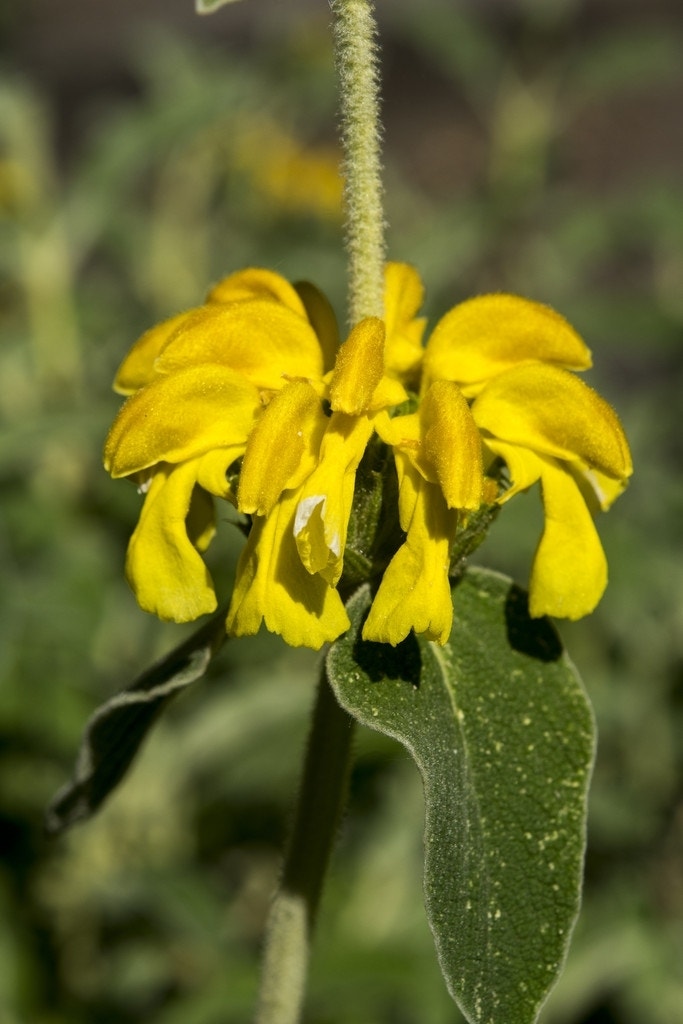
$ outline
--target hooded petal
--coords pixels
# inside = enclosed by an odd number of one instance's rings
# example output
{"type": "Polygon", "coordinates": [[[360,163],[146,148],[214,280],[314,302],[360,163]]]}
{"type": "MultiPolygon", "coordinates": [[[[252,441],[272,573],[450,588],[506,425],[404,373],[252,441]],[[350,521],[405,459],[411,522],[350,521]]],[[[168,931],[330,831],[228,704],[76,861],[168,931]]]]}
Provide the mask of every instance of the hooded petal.
{"type": "Polygon", "coordinates": [[[482,502],[483,472],[481,438],[467,402],[458,386],[450,381],[441,380],[433,382],[420,405],[420,417],[423,435],[424,458],[433,466],[439,483],[449,508],[478,509],[482,502]]]}
{"type": "Polygon", "coordinates": [[[402,379],[409,379],[415,376],[419,368],[423,355],[422,339],[427,319],[415,317],[424,300],[424,288],[420,276],[413,266],[403,263],[387,263],[385,270],[385,290],[384,297],[385,307],[386,343],[385,360],[387,373],[402,379]]]}
{"type": "Polygon", "coordinates": [[[274,396],[249,436],[240,475],[238,494],[238,506],[240,511],[250,514],[267,515],[280,497],[283,490],[299,486],[316,466],[321,438],[329,421],[324,414],[320,399],[311,385],[304,381],[292,381],[274,396]]]}
{"type": "Polygon", "coordinates": [[[256,416],[261,407],[257,390],[239,374],[222,366],[203,365],[187,369],[167,377],[159,378],[129,398],[120,410],[105,443],[104,455],[105,467],[114,478],[138,472],[159,462],[181,462],[211,450],[245,443],[256,416]]]}
{"type": "Polygon", "coordinates": [[[374,393],[384,374],[384,351],[385,329],[383,322],[374,316],[362,320],[353,328],[346,340],[339,349],[330,383],[330,403],[333,410],[351,415],[360,415],[368,410],[374,393]]]}
{"type": "Polygon", "coordinates": [[[157,372],[167,374],[202,363],[216,363],[238,371],[260,388],[277,389],[282,386],[283,376],[318,377],[322,375],[323,356],[319,341],[307,318],[272,300],[255,299],[247,301],[227,304],[211,303],[187,314],[156,359],[157,372]]]}
{"type": "Polygon", "coordinates": [[[333,640],[350,627],[350,623],[339,594],[319,575],[311,575],[302,565],[294,539],[293,526],[299,496],[295,491],[283,495],[268,517],[255,517],[246,546],[239,561],[236,580],[226,624],[228,632],[234,635],[254,635],[263,621],[270,632],[279,633],[290,646],[306,646],[317,650],[325,643],[333,640]]]}
{"type": "Polygon", "coordinates": [[[314,285],[307,281],[296,282],[294,287],[303,303],[307,316],[317,335],[323,353],[324,371],[327,372],[333,368],[337,352],[340,345],[339,331],[335,314],[331,304],[325,295],[314,285]]]}
{"type": "MultiPolygon", "coordinates": [[[[216,600],[210,575],[201,557],[188,535],[186,523],[194,493],[197,468],[196,461],[178,467],[164,466],[158,469],[150,483],[138,524],[130,540],[126,562],[126,575],[141,608],[164,619],[180,622],[190,621],[216,608],[216,600]]],[[[195,540],[206,547],[209,527],[205,510],[195,504],[192,527],[195,540]]]]}
{"type": "Polygon", "coordinates": [[[532,617],[550,615],[575,620],[592,612],[601,598],[607,583],[607,562],[591,514],[571,474],[551,459],[545,459],[541,478],[545,520],[544,530],[534,560],[530,582],[530,613],[532,617]]]}
{"type": "Polygon", "coordinates": [[[407,538],[386,569],[361,634],[365,640],[397,644],[405,638],[411,630],[441,644],[445,643],[450,633],[453,613],[448,573],[450,549],[457,525],[457,513],[447,508],[440,488],[424,480],[402,453],[396,452],[396,460],[403,503],[402,520],[407,525],[407,538]],[[408,508],[412,498],[412,514],[408,517],[408,508]]]}
{"type": "Polygon", "coordinates": [[[118,394],[129,395],[149,383],[159,375],[155,367],[155,361],[169,339],[177,330],[189,314],[185,311],[161,322],[145,332],[132,347],[119,367],[115,377],[113,388],[118,394]]]}
{"type": "Polygon", "coordinates": [[[372,421],[367,417],[351,417],[341,413],[334,413],[321,443],[319,464],[299,492],[294,529],[294,535],[301,560],[309,573],[319,573],[332,585],[336,584],[341,574],[349,519],[353,498],[356,471],[373,430],[372,421]]]}
{"type": "Polygon", "coordinates": [[[479,428],[487,435],[569,462],[579,461],[616,479],[626,480],[632,472],[631,456],[625,436],[615,412],[606,401],[574,375],[562,369],[541,364],[525,364],[502,374],[490,381],[473,404],[472,411],[479,428]]]}
{"type": "Polygon", "coordinates": [[[251,267],[240,270],[222,279],[208,292],[206,303],[229,303],[240,302],[256,299],[270,299],[288,308],[300,316],[306,316],[304,306],[295,288],[281,275],[268,269],[251,267]]]}
{"type": "MultiPolygon", "coordinates": [[[[158,376],[160,371],[155,368],[155,361],[173,335],[185,325],[189,316],[191,324],[197,317],[201,318],[205,305],[178,314],[161,322],[144,333],[134,345],[119,367],[114,382],[114,390],[121,394],[131,394],[158,376]]],[[[295,288],[282,276],[272,271],[259,268],[247,268],[225,278],[211,289],[207,297],[207,303],[232,303],[258,299],[269,299],[286,307],[301,318],[306,317],[306,309],[295,288]]]]}
{"type": "Polygon", "coordinates": [[[419,412],[391,418],[384,412],[375,418],[375,429],[384,442],[405,455],[426,481],[440,486],[449,508],[476,509],[481,505],[483,484],[483,467],[481,438],[468,405],[457,385],[448,381],[435,381],[420,404],[419,412]]]}
{"type": "Polygon", "coordinates": [[[427,344],[424,363],[425,384],[438,378],[458,381],[468,397],[475,394],[486,381],[520,363],[532,360],[576,370],[588,369],[592,364],[590,351],[568,322],[550,307],[514,295],[492,294],[472,298],[451,309],[437,324],[427,344]]]}

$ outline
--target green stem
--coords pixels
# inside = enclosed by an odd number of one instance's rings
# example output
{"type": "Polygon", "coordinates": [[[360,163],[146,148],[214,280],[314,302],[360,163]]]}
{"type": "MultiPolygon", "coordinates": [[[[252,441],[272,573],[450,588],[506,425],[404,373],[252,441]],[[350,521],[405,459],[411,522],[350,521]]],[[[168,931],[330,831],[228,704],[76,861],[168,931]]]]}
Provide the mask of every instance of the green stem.
{"type": "Polygon", "coordinates": [[[381,130],[379,116],[379,92],[376,31],[371,0],[332,0],[331,7],[334,19],[335,54],[340,86],[342,138],[344,157],[347,244],[349,275],[349,319],[352,326],[365,316],[383,316],[383,273],[385,257],[383,194],[381,175],[381,130]]]}
{"type": "MultiPolygon", "coordinates": [[[[344,804],[349,771],[353,721],[337,702],[322,669],[291,839],[287,852],[280,889],[273,904],[267,925],[259,1003],[255,1024],[297,1024],[302,1010],[312,933],[325,874],[344,804]]],[[[335,54],[340,86],[347,222],[347,246],[349,273],[349,318],[352,325],[367,316],[384,316],[383,283],[385,254],[380,151],[379,98],[373,5],[371,0],[332,0],[335,54]]]]}
{"type": "Polygon", "coordinates": [[[270,912],[266,933],[259,1005],[255,1024],[296,1024],[299,1020],[304,996],[311,938],[325,873],[343,809],[347,789],[354,720],[338,705],[322,668],[291,838],[286,856],[280,888],[270,912]]]}

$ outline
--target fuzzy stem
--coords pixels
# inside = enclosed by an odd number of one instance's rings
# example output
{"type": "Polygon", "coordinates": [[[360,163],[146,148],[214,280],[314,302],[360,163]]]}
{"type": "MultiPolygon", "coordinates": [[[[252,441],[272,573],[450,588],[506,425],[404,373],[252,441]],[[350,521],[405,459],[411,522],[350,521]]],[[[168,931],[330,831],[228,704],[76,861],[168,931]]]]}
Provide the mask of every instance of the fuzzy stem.
{"type": "Polygon", "coordinates": [[[337,702],[322,668],[292,832],[279,891],[272,906],[267,925],[259,1004],[255,1024],[298,1024],[304,997],[311,938],[324,877],[344,805],[348,780],[354,721],[337,702]]]}
{"type": "MultiPolygon", "coordinates": [[[[302,1009],[313,928],[324,877],[343,808],[348,781],[353,723],[351,717],[339,706],[322,669],[291,839],[287,853],[280,887],[268,919],[256,1024],[298,1024],[302,1009]]],[[[352,326],[366,316],[384,316],[383,277],[385,254],[380,151],[379,98],[375,26],[372,0],[331,0],[334,23],[335,56],[341,97],[342,142],[344,154],[347,247],[349,274],[349,319],[352,326]]]]}
{"type": "Polygon", "coordinates": [[[349,279],[349,319],[351,326],[366,316],[383,316],[383,272],[385,257],[383,194],[381,175],[381,130],[379,118],[379,82],[375,24],[372,0],[332,0],[331,4],[334,20],[335,55],[341,94],[341,133],[344,157],[346,220],[346,237],[349,279]]]}

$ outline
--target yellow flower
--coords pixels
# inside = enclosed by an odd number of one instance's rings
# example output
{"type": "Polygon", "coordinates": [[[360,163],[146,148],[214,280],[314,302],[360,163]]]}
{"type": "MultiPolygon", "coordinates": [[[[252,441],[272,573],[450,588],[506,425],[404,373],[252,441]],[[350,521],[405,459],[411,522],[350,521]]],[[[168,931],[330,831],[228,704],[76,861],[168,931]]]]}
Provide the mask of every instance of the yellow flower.
{"type": "Polygon", "coordinates": [[[133,477],[146,499],[127,554],[126,573],[143,609],[183,622],[216,608],[214,588],[202,555],[215,533],[213,497],[230,501],[252,521],[227,617],[227,630],[236,635],[254,634],[263,623],[291,644],[317,648],[346,631],[350,623],[337,588],[342,576],[358,468],[373,434],[392,449],[398,478],[398,508],[384,513],[396,519],[396,541],[363,629],[364,639],[397,644],[412,630],[443,645],[453,624],[448,570],[457,529],[482,503],[485,467],[504,459],[513,482],[500,501],[540,480],[546,512],[546,525],[531,576],[531,613],[578,617],[593,608],[604,588],[607,569],[590,513],[608,506],[623,487],[632,468],[623,431],[609,406],[569,371],[590,366],[589,350],[566,322],[550,309],[513,296],[485,296],[456,306],[439,323],[423,349],[424,320],[417,316],[424,290],[416,271],[403,263],[386,266],[385,317],[361,320],[340,346],[334,315],[325,297],[310,284],[293,286],[274,272],[253,268],[231,275],[212,289],[204,305],[159,324],[141,337],[119,369],[114,387],[129,397],[113,425],[105,446],[105,464],[113,476],[133,477]]]}
{"type": "MultiPolygon", "coordinates": [[[[142,607],[165,618],[185,621],[217,607],[213,585],[201,555],[214,534],[210,494],[233,502],[240,512],[252,516],[252,528],[239,565],[226,627],[235,634],[256,633],[262,621],[289,643],[319,647],[348,628],[349,621],[336,588],[341,576],[357,468],[380,417],[390,423],[388,412],[409,399],[403,383],[415,381],[419,366],[423,322],[415,317],[422,295],[422,285],[413,269],[396,263],[387,269],[387,319],[363,319],[339,347],[334,317],[324,297],[309,284],[295,288],[275,273],[253,268],[231,276],[212,289],[205,305],[174,317],[144,334],[121,365],[114,386],[129,396],[112,427],[105,446],[105,464],[112,475],[133,477],[145,494],[144,508],[128,549],[126,572],[142,607]],[[234,492],[228,478],[240,458],[239,483],[234,492]]],[[[428,452],[414,463],[444,506],[458,496],[440,488],[438,459],[428,452]]],[[[481,460],[475,423],[462,399],[472,449],[476,440],[477,456],[465,473],[478,495],[481,483],[481,460]]],[[[439,539],[440,594],[446,604],[448,558],[439,539]]],[[[415,520],[438,500],[420,495],[415,520]]],[[[424,428],[434,433],[444,415],[437,410],[424,428]]],[[[406,629],[420,628],[418,618],[404,614],[406,629]]],[[[416,525],[408,531],[410,546],[418,535],[416,525]]]]}
{"type": "Polygon", "coordinates": [[[593,512],[607,509],[625,487],[632,469],[629,447],[614,409],[569,370],[587,369],[592,364],[589,350],[568,323],[551,308],[512,295],[487,295],[466,301],[448,312],[436,327],[425,349],[423,387],[436,377],[457,381],[463,393],[473,399],[472,411],[490,460],[497,455],[506,462],[512,483],[500,499],[503,503],[540,480],[546,523],[535,557],[530,580],[530,614],[535,617],[547,614],[576,620],[594,610],[607,584],[607,563],[593,521],[593,512]]]}
{"type": "Polygon", "coordinates": [[[373,420],[379,411],[403,402],[408,397],[400,383],[385,376],[383,360],[385,333],[382,322],[372,317],[358,323],[338,352],[334,370],[321,381],[290,380],[270,403],[249,437],[240,476],[236,507],[257,517],[238,567],[238,578],[227,619],[228,630],[237,634],[255,634],[263,620],[290,644],[317,647],[341,634],[350,625],[335,586],[340,578],[357,468],[373,430],[373,420]],[[327,416],[320,397],[329,401],[331,415],[327,416]]]}
{"type": "Polygon", "coordinates": [[[209,293],[206,304],[157,325],[141,337],[122,364],[115,379],[115,389],[130,396],[114,422],[105,445],[105,466],[115,477],[130,476],[137,480],[146,497],[143,512],[128,549],[126,573],[142,607],[162,617],[184,622],[216,608],[213,585],[200,554],[212,539],[213,523],[208,494],[236,502],[227,471],[245,452],[248,438],[274,396],[280,392],[295,375],[320,380],[337,341],[331,334],[333,320],[322,296],[303,288],[304,298],[278,274],[252,268],[225,279],[209,293]],[[196,528],[197,508],[204,510],[201,524],[196,528]]]}
{"type": "Polygon", "coordinates": [[[390,418],[385,414],[378,418],[377,430],[382,440],[393,448],[399,482],[399,522],[407,536],[386,570],[363,629],[363,638],[396,644],[406,637],[411,628],[442,644],[446,642],[452,626],[452,605],[448,575],[451,550],[459,520],[458,511],[476,510],[481,504],[483,480],[481,442],[467,402],[455,383],[443,380],[432,382],[416,413],[390,418]]]}

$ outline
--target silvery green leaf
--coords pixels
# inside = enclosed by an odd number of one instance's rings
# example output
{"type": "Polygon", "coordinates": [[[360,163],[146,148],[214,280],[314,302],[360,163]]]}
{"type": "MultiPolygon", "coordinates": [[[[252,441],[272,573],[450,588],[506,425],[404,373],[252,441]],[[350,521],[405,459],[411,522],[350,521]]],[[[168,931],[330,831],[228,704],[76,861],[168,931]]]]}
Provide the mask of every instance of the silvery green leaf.
{"type": "Polygon", "coordinates": [[[46,811],[45,826],[49,834],[57,835],[73,825],[90,818],[125,776],[145,738],[162,710],[173,697],[204,675],[210,663],[225,638],[225,612],[223,608],[185,641],[95,711],[85,729],[72,778],[56,795],[46,811]]]}
{"type": "Polygon", "coordinates": [[[529,618],[526,594],[506,577],[481,569],[468,569],[453,591],[454,621],[450,637],[444,648],[411,636],[396,647],[362,641],[359,635],[372,598],[368,586],[359,589],[347,606],[353,628],[331,646],[327,660],[328,676],[342,706],[362,723],[400,741],[415,759],[423,779],[425,798],[425,903],[441,967],[449,991],[471,1024],[532,1024],[563,966],[580,901],[585,834],[586,800],[594,753],[594,720],[582,684],[549,620],[529,618]]]}

